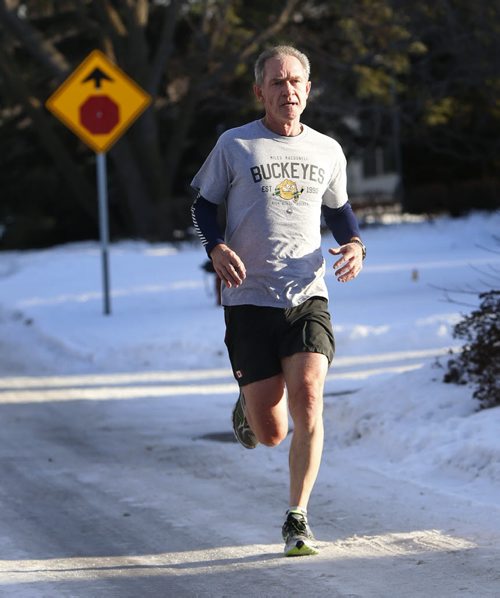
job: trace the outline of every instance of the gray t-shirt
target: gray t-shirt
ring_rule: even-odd
[[[321,250],[321,206],[340,207],[347,202],[346,181],[346,159],[339,144],[333,139],[304,125],[301,133],[293,137],[280,136],[269,130],[260,120],[224,132],[191,184],[208,201],[226,205],[226,221],[225,242],[244,261],[247,277],[238,288],[222,288],[222,304],[228,306],[246,304],[287,308],[298,305],[312,296],[329,297],[324,281],[325,263]]]

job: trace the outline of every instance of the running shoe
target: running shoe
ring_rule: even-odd
[[[241,390],[237,401],[233,409],[232,416],[232,421],[234,434],[238,442],[247,449],[254,449],[259,444],[255,435],[252,431],[245,416],[245,399],[242,391]]]
[[[284,552],[285,556],[296,556],[315,555],[320,552],[315,544],[315,539],[308,524],[306,515],[296,511],[292,511],[287,513],[287,518],[282,528],[282,533],[285,544]]]

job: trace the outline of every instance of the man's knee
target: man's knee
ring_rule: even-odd
[[[279,445],[287,437],[288,431],[288,426],[284,427],[278,427],[266,428],[257,431],[256,436],[260,443],[268,447],[274,447]]]
[[[312,430],[322,418],[323,410],[323,399],[322,392],[319,392],[318,389],[305,386],[291,398],[290,396],[290,413],[295,426]]]

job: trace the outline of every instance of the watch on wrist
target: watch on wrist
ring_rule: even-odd
[[[361,240],[357,238],[354,238],[350,240],[350,243],[356,243],[361,246],[362,252],[362,259],[365,260],[366,256],[366,247],[362,242]]]

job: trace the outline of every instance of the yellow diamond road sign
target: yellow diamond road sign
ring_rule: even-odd
[[[100,51],[95,50],[80,64],[46,102],[46,107],[84,142],[97,153],[102,153],[107,151],[151,102],[150,96]]]

